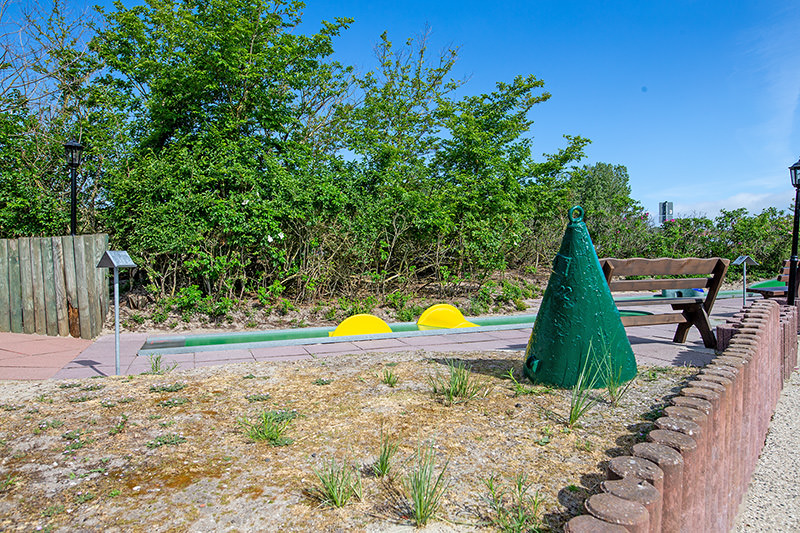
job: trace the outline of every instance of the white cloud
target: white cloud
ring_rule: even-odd
[[[756,214],[769,207],[776,207],[780,210],[786,211],[794,198],[794,190],[790,188],[783,191],[767,193],[752,193],[744,192],[727,197],[709,201],[691,202],[674,202],[675,213],[679,216],[704,215],[712,219],[719,215],[721,209],[731,210],[739,208],[745,208],[752,214]]]

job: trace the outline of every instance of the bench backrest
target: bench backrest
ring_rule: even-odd
[[[699,288],[708,289],[704,305],[707,311],[712,307],[728,268],[729,260],[722,258],[683,258],[679,259],[669,258],[648,259],[642,258],[621,259],[613,258],[602,258],[600,263],[611,291],[648,291],[664,289],[686,289]],[[693,276],[688,278],[626,280],[612,279],[616,277],[629,276],[644,276],[649,277],[674,275]]]

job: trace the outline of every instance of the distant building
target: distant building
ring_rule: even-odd
[[[666,221],[674,219],[673,204],[672,202],[665,202],[659,202],[659,218],[658,216],[659,224],[663,225]]]

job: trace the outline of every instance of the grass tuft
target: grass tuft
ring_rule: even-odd
[[[292,411],[263,411],[255,422],[251,422],[245,418],[240,418],[239,423],[242,427],[249,438],[254,441],[268,441],[273,446],[282,446],[291,444],[294,440],[284,436],[292,420],[296,417],[296,413]]]
[[[435,450],[431,444],[417,448],[416,454],[416,468],[411,471],[404,480],[404,484],[411,500],[413,518],[417,526],[423,526],[436,515],[440,507],[442,498],[450,486],[444,476],[450,460],[446,461],[438,475],[435,475]]]
[[[163,375],[171,372],[179,366],[179,363],[175,362],[168,365],[164,362],[161,354],[156,354],[147,357],[150,363],[150,370],[142,373],[145,375]]]
[[[373,465],[372,470],[376,477],[382,477],[387,476],[391,468],[392,459],[400,444],[390,439],[389,435],[383,433],[381,429],[381,438],[379,455],[377,460]]]
[[[599,397],[592,394],[592,390],[598,379],[599,368],[595,370],[594,374],[590,377],[587,371],[588,363],[588,356],[587,360],[582,367],[577,382],[571,389],[569,413],[567,419],[567,426],[570,428],[575,427],[579,420],[600,401]]]
[[[515,477],[513,489],[509,492],[502,488],[494,475],[483,481],[489,493],[488,501],[491,511],[489,521],[500,531],[506,533],[517,533],[526,532],[539,533],[541,526],[539,515],[542,500],[537,490],[533,495],[529,495],[530,485],[527,480],[527,475],[523,473]]]
[[[339,508],[347,504],[354,495],[357,499],[362,500],[362,483],[361,476],[357,469],[351,467],[344,463],[339,464],[334,458],[322,469],[313,469],[320,483],[313,492],[324,504]]]
[[[442,376],[437,370],[436,375],[430,378],[433,394],[442,396],[442,400],[445,405],[452,405],[456,403],[465,403],[472,399],[481,396],[485,397],[489,391],[488,385],[478,380],[472,375],[470,367],[466,366],[463,362],[457,362],[449,359],[448,364],[448,376]]]
[[[390,368],[385,368],[381,378],[381,382],[389,386],[390,387],[394,387],[398,381],[398,377],[394,370]]]

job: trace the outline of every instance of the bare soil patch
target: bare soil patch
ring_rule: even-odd
[[[570,517],[580,512],[583,500],[596,491],[608,458],[625,453],[644,435],[664,402],[697,368],[642,369],[617,408],[603,400],[571,430],[561,421],[569,408],[569,391],[537,389],[537,394],[516,395],[508,373],[512,369],[519,379],[522,362],[521,352],[475,352],[452,355],[471,367],[474,377],[486,384],[486,393],[467,402],[449,405],[433,394],[430,379],[449,370],[443,356],[422,352],[346,355],[308,361],[227,365],[166,374],[60,381],[0,383],[0,529],[8,530],[203,531],[406,531],[414,528],[403,480],[413,465],[412,457],[421,443],[435,446],[438,472],[447,461],[444,477],[450,485],[431,531],[470,531],[494,528],[484,480],[493,475],[508,485],[523,472],[542,499],[541,530],[560,530]],[[313,471],[332,459],[349,464],[363,473],[363,497],[339,509],[324,506],[312,493],[318,482]],[[282,447],[249,440],[238,420],[253,420],[266,409],[294,412],[286,435],[294,441]],[[379,450],[381,430],[399,444],[389,478],[376,478],[371,472]],[[398,376],[394,388],[382,382],[385,370]]]

